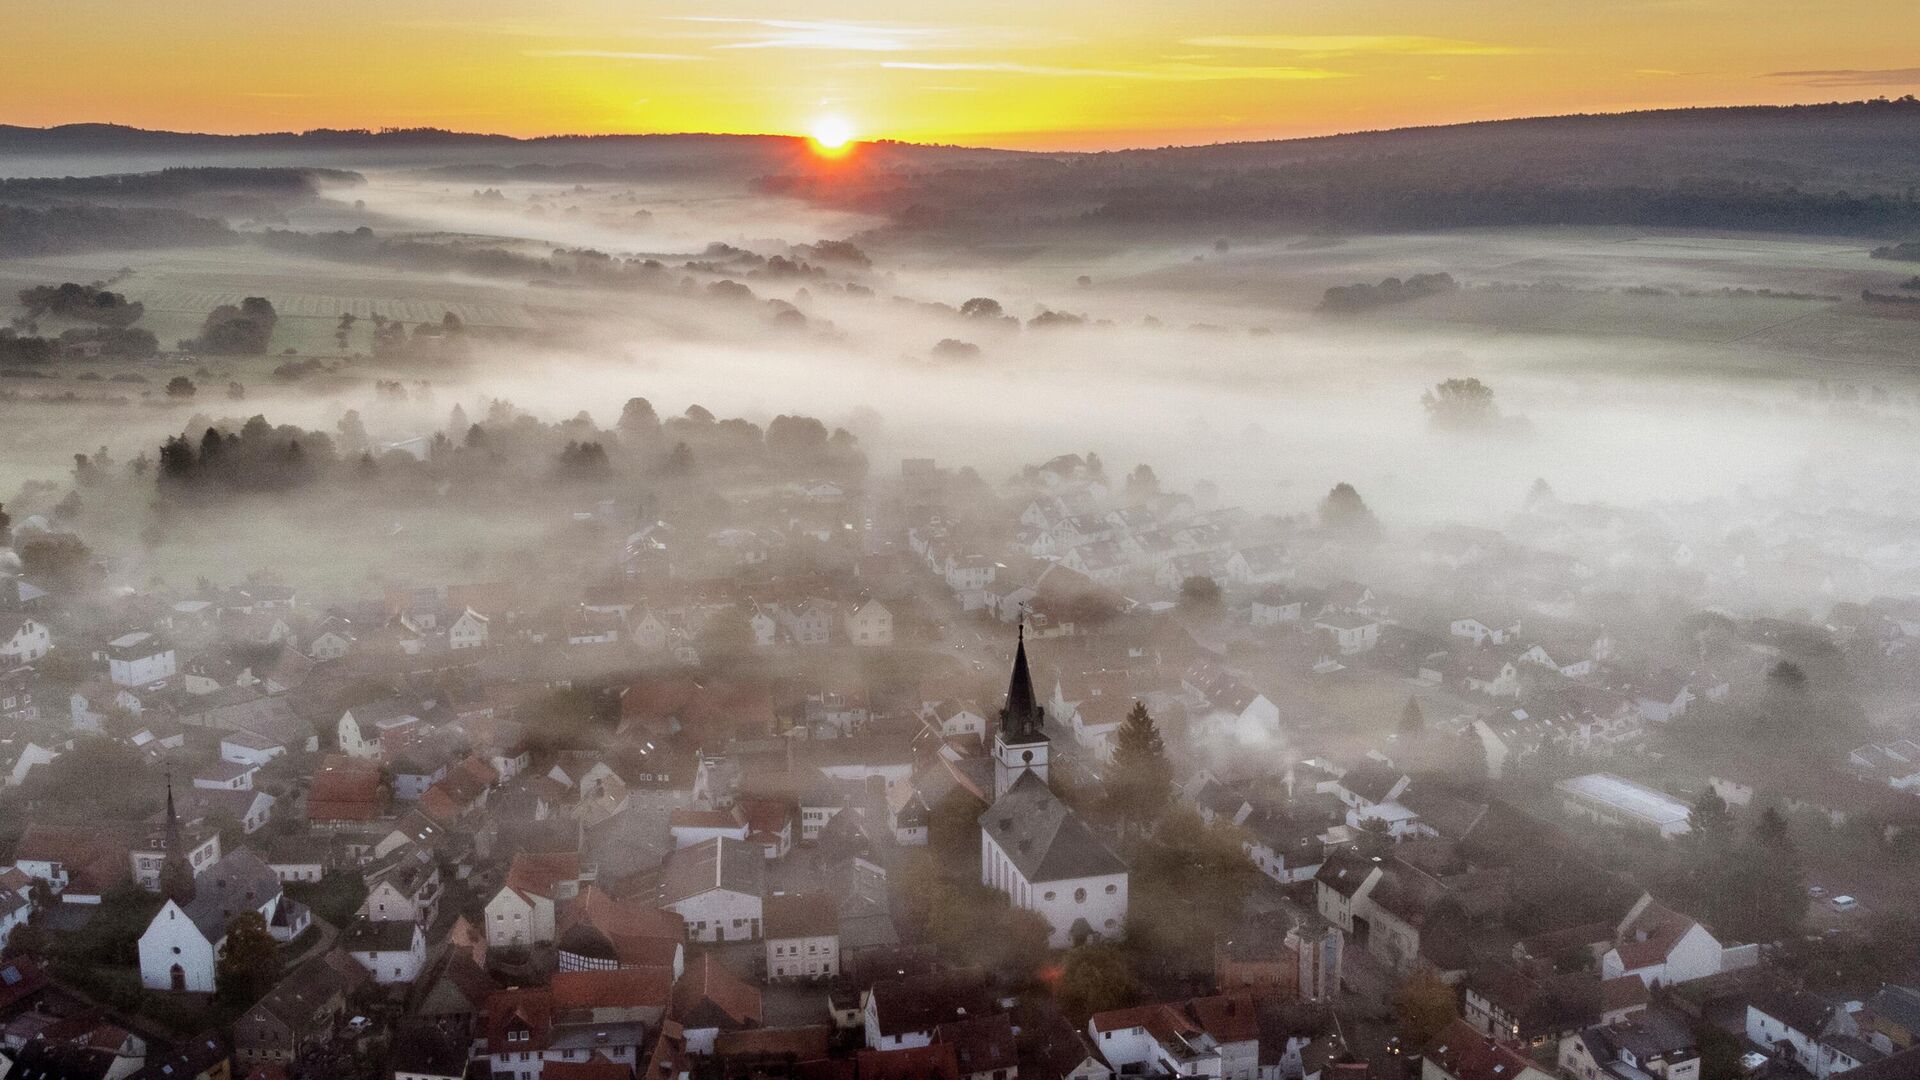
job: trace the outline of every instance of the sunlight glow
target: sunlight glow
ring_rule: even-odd
[[[849,149],[854,137],[851,124],[842,116],[828,115],[817,118],[811,125],[810,138],[816,151],[828,156],[837,156],[844,153]]]

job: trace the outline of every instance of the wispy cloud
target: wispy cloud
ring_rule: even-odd
[[[1205,48],[1263,50],[1329,56],[1350,56],[1371,54],[1409,56],[1492,56],[1521,54],[1534,51],[1524,47],[1467,40],[1411,35],[1256,35],[1216,35],[1184,39],[1182,45]]]
[[[591,49],[558,49],[554,50],[529,50],[525,55],[544,58],[574,58],[672,62],[705,61],[707,57],[690,54],[658,52]]]
[[[675,16],[674,21],[732,27],[722,42],[712,47],[718,49],[784,49],[864,52],[893,52],[963,45],[957,32],[946,28],[835,21],[760,19],[717,16]]]
[[[1238,66],[1169,62],[1134,68],[1099,68],[1039,65],[1008,62],[949,62],[885,61],[879,66],[891,69],[951,72],[973,72],[1065,78],[1095,78],[1174,82],[1249,81],[1287,81],[1344,78],[1348,73],[1323,69],[1285,66]]]
[[[1802,85],[1818,87],[1867,86],[1897,86],[1920,85],[1920,67],[1886,69],[1836,69],[1765,72],[1762,78],[1794,82]]]

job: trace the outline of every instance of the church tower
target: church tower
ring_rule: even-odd
[[[1047,780],[1049,743],[1043,731],[1044,712],[1035,697],[1024,642],[1024,622],[1021,623],[1012,674],[1004,706],[999,714],[999,724],[994,743],[995,771],[995,800],[1004,795],[1025,771],[1034,773],[1043,781]]]
[[[196,893],[195,876],[189,864],[175,805],[169,772],[166,782],[166,816],[164,840],[164,856],[159,879],[159,890],[162,896],[172,900],[183,907],[193,899]]]

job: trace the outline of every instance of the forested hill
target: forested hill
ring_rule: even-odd
[[[848,167],[822,168],[803,140],[780,136],[670,135],[513,137],[432,130],[328,131],[231,136],[158,132],[100,124],[41,129],[0,126],[0,160],[15,172],[38,158],[105,173],[121,157],[166,164],[430,168],[476,180],[610,180],[666,177],[754,184],[759,190],[882,215],[902,234],[989,238],[1048,227],[1174,230],[1364,231],[1508,225],[1613,224],[1822,233],[1908,239],[1920,237],[1920,101],[1910,98],[1844,103],[1673,110],[1506,120],[1287,140],[1091,153],[1032,153],[891,143],[864,146]]]

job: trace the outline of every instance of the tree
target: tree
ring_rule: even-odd
[[[1330,531],[1343,534],[1353,540],[1368,541],[1376,539],[1381,529],[1377,520],[1352,484],[1341,482],[1333,487],[1320,505],[1319,518],[1322,526]]]
[[[1136,701],[1118,731],[1109,777],[1109,798],[1116,811],[1116,817],[1127,827],[1145,827],[1156,821],[1170,799],[1173,769],[1167,759],[1164,741],[1144,703]]]
[[[626,402],[616,426],[619,433],[624,437],[645,444],[650,444],[659,438],[661,430],[661,421],[648,399],[641,397],[632,397]]]
[[[1423,394],[1422,403],[1428,412],[1430,421],[1436,428],[1459,431],[1482,430],[1494,424],[1498,418],[1492,389],[1476,378],[1449,378]]]
[[[1222,587],[1213,578],[1203,575],[1195,575],[1184,578],[1179,587],[1180,606],[1195,611],[1209,611],[1216,610],[1221,606],[1223,595]]]
[[[166,385],[165,392],[170,398],[185,399],[191,398],[197,393],[197,388],[193,381],[185,375],[172,377]]]
[[[1176,804],[1166,812],[1154,832],[1136,845],[1131,862],[1129,884],[1128,945],[1140,954],[1140,970],[1195,974],[1212,970],[1214,943],[1242,923],[1247,900],[1261,877],[1244,853],[1239,835],[1229,828],[1206,825],[1190,807]]]
[[[997,319],[1003,316],[1003,309],[998,301],[988,297],[973,297],[962,303],[959,313],[970,318]]]
[[[1762,811],[1753,828],[1754,838],[1764,845],[1774,847],[1791,844],[1787,821],[1777,808],[1769,806]]]
[[[1427,1046],[1457,1017],[1456,1001],[1454,989],[1428,969],[1422,968],[1411,975],[1398,988],[1394,997],[1394,1010],[1401,1038],[1406,1046],[1415,1048]]]
[[[1726,802],[1709,786],[1694,799],[1689,815],[1689,826],[1691,831],[1703,835],[1724,830],[1730,825],[1731,819]]]
[[[1398,725],[1398,733],[1408,738],[1425,733],[1426,725],[1424,715],[1416,699],[1409,695]]]
[[[1126,478],[1123,490],[1126,498],[1132,501],[1145,501],[1158,496],[1160,490],[1157,476],[1150,465],[1144,463],[1137,466]]]
[[[1090,943],[1074,948],[1067,957],[1055,992],[1062,1009],[1074,1021],[1082,1021],[1093,1013],[1128,1007],[1138,1002],[1140,983],[1122,949],[1109,943]]]
[[[280,975],[281,967],[277,946],[262,916],[258,912],[248,911],[234,917],[227,925],[227,933],[216,964],[216,994],[221,1000],[236,1004],[251,1004],[270,990]]]

